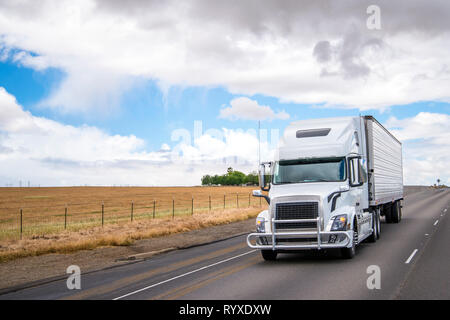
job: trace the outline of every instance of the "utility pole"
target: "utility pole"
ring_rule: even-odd
[[[261,157],[260,144],[260,120],[258,120],[258,165],[257,167],[258,169],[261,162],[261,158],[260,160]]]

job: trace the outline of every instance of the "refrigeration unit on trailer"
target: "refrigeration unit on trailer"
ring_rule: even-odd
[[[380,236],[381,226],[379,217],[384,216],[387,223],[398,223],[401,219],[401,201],[403,197],[402,160],[402,144],[372,116],[304,120],[291,123],[286,129],[279,143],[273,161],[262,163],[259,170],[260,190],[253,191],[254,196],[266,198],[270,208],[261,212],[256,219],[256,232],[248,235],[247,242],[250,247],[260,249],[264,260],[274,260],[279,252],[289,252],[310,249],[318,249],[339,248],[344,257],[351,258],[355,255],[355,247],[364,240],[375,242]],[[270,176],[270,181],[265,181],[266,176]],[[264,195],[261,191],[269,192]]]

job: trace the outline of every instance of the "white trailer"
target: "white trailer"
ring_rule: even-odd
[[[259,189],[253,192],[253,196],[264,197],[269,204],[269,208],[258,215],[256,222],[256,232],[249,235],[246,241],[250,247],[260,249],[265,260],[274,260],[278,253],[310,249],[339,248],[345,258],[353,258],[357,244],[367,239],[374,242],[379,238],[381,229],[380,217],[384,215],[387,223],[401,221],[401,202],[403,198],[402,153],[401,143],[372,116],[354,117],[305,120],[291,123],[286,129],[279,143],[274,161],[261,164],[259,173],[261,190],[269,193],[264,195]],[[270,168],[270,181],[265,182],[266,168]]]
[[[403,198],[402,152],[402,146],[400,142],[374,118],[367,115],[364,119],[367,139],[368,157],[369,187],[369,200],[371,206],[375,206],[388,203],[388,204]],[[387,220],[391,220],[390,212],[386,210],[386,216]]]

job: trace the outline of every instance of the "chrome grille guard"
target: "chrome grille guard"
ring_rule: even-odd
[[[347,247],[351,240],[350,236],[344,231],[320,231],[320,217],[313,219],[301,219],[279,220],[271,219],[271,225],[274,232],[268,233],[252,233],[247,236],[247,243],[250,248],[259,249],[270,249],[274,250],[281,249],[314,249]],[[275,223],[299,223],[302,222],[316,222],[317,231],[281,232],[276,232],[275,227]],[[284,245],[277,244],[277,236],[317,236],[317,244],[306,244]],[[343,241],[338,243],[322,243],[321,239],[321,235],[344,235],[347,241]],[[255,237],[259,238],[262,237],[270,237],[272,240],[272,244],[253,244],[249,241]]]

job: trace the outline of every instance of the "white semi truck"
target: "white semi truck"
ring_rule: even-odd
[[[364,240],[375,242],[380,236],[380,216],[384,216],[387,223],[398,223],[401,219],[401,201],[403,197],[402,144],[372,116],[304,120],[291,123],[286,129],[277,148],[274,161],[260,164],[259,172],[260,190],[254,190],[252,195],[265,198],[269,204],[269,209],[261,212],[256,219],[256,232],[248,235],[247,242],[251,248],[260,249],[264,260],[275,260],[279,252],[294,252],[299,250],[339,248],[344,258],[353,258],[355,254],[355,247]],[[261,191],[268,191],[267,195]]]

